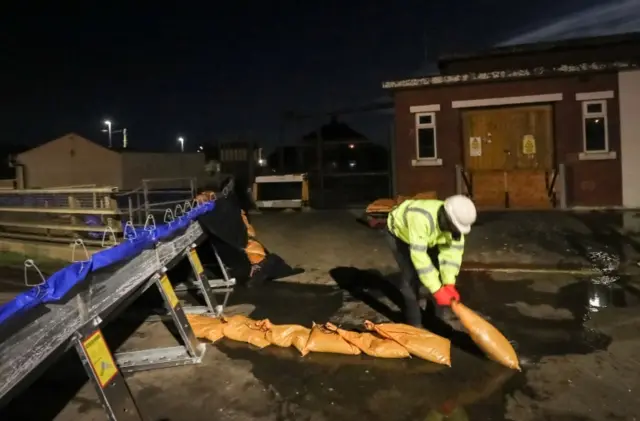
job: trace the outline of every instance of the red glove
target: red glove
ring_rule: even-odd
[[[454,300],[459,302],[460,300],[460,295],[457,290],[455,286],[456,285],[446,285],[442,287],[448,289],[449,293],[454,299]]]
[[[455,297],[447,286],[443,286],[433,294],[433,296],[437,304],[441,306],[450,306]]]

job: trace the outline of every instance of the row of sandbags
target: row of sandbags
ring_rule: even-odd
[[[404,196],[400,195],[394,198],[383,198],[377,199],[368,205],[365,210],[365,213],[387,213],[391,211],[391,209],[400,204],[406,200],[411,199],[417,200],[422,199],[422,200],[431,199],[437,199],[436,192],[430,191],[426,192],[419,193],[413,196]]]
[[[451,366],[450,340],[423,329],[399,323],[384,323],[378,324],[368,321],[364,322],[365,332],[357,332],[342,329],[329,322],[323,325],[315,324],[310,328],[299,325],[274,325],[268,320],[254,320],[241,315],[217,318],[199,315],[187,315],[196,337],[214,342],[224,337],[243,342],[262,348],[272,345],[283,347],[293,346],[304,356],[311,352],[319,352],[352,355],[364,354],[380,358],[405,358],[413,356],[436,363]],[[520,370],[517,356],[513,348],[499,331],[477,314],[460,303],[454,303],[453,308],[472,338],[490,358],[510,368]]]

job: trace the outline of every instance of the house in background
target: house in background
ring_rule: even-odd
[[[504,47],[476,54],[453,56],[440,60],[440,75],[383,82],[383,88],[393,91],[395,107],[395,127],[394,158],[396,191],[403,196],[434,189],[441,198],[458,192],[470,194],[481,208],[542,208],[561,205],[574,206],[613,206],[640,207],[640,190],[636,187],[640,176],[640,121],[637,114],[640,107],[640,35],[631,34],[549,43]]]
[[[324,174],[369,172],[378,171],[386,171],[388,167],[388,153],[386,148],[369,140],[366,136],[358,132],[345,123],[333,117],[330,122],[304,135],[296,145],[277,148],[268,158],[269,166],[285,173],[292,173],[318,171],[321,167]]]
[[[197,178],[199,184],[205,183],[207,179],[205,168],[205,156],[201,153],[172,153],[138,152],[128,149],[119,150],[106,148],[77,134],[71,133],[16,155],[14,164],[17,170],[18,186],[25,188],[46,188],[83,185],[112,186],[124,190],[132,190],[140,187],[143,179],[174,179],[174,186],[169,180],[156,188],[184,187],[182,182],[175,179]]]

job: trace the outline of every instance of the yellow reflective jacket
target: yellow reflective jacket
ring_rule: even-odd
[[[439,200],[407,200],[390,211],[387,221],[387,225],[390,232],[409,246],[411,259],[421,282],[428,288],[430,292],[434,293],[442,286],[440,280],[445,284],[455,284],[461,266],[464,250],[464,235],[457,241],[453,240],[451,233],[441,231],[437,222],[437,213],[444,202]],[[437,246],[439,250],[438,260],[440,272],[439,274],[426,251]]]

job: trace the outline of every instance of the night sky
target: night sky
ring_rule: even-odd
[[[103,119],[111,118],[115,128],[128,127],[130,145],[140,148],[178,150],[177,135],[185,136],[189,147],[244,135],[270,148],[277,144],[282,111],[314,112],[367,103],[386,95],[380,87],[382,81],[425,73],[439,54],[489,47],[586,8],[612,1],[568,0],[505,1],[501,0],[342,0],[304,1],[296,0],[209,2],[209,3],[210,7],[189,7],[190,2],[146,4],[107,2],[88,2],[87,8],[66,8],[56,5],[47,10],[37,7],[21,11],[3,10],[0,31],[2,49],[0,143],[4,145],[35,145],[72,131],[106,144],[106,135],[101,132]],[[390,115],[351,117],[350,123],[376,140],[385,139],[384,127]],[[295,133],[288,131],[288,142]]]

